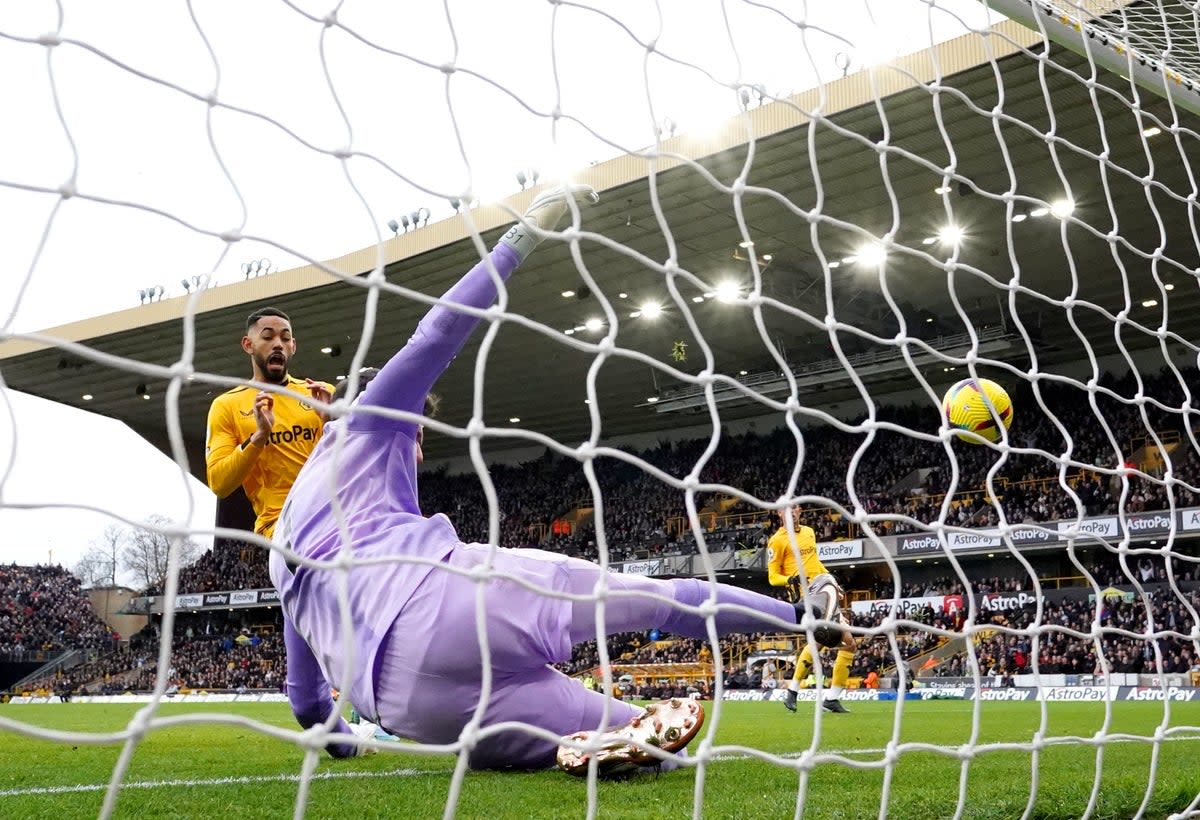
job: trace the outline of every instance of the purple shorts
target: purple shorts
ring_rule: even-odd
[[[472,768],[540,768],[553,765],[559,737],[584,729],[601,727],[607,705],[609,726],[621,726],[640,710],[585,688],[581,684],[546,665],[571,658],[570,622],[573,602],[530,590],[528,583],[549,591],[588,593],[600,568],[594,564],[535,550],[494,550],[491,571],[523,578],[526,584],[495,576],[484,586],[458,573],[434,570],[420,586],[390,628],[374,669],[377,716],[381,725],[397,735],[428,744],[454,744],[484,698],[484,651],[477,633],[477,606],[482,589],[491,682],[480,726],[520,721],[543,730],[541,735],[519,729],[506,729],[478,737],[469,759]],[[469,544],[455,550],[446,563],[464,571],[485,563],[491,551],[487,545]]]

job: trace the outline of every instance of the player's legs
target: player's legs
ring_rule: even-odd
[[[491,549],[487,545],[467,544],[456,550],[448,563],[465,571],[490,563],[493,574],[486,584],[486,618],[492,667],[511,672],[570,659],[572,645],[596,638],[599,608],[592,597],[602,581],[609,589],[604,599],[605,633],[658,629],[684,637],[707,638],[706,620],[699,614],[682,611],[671,602],[692,606],[703,606],[714,592],[721,608],[714,617],[718,634],[779,630],[779,622],[794,624],[796,615],[793,604],[740,588],[690,579],[658,579],[607,572],[590,562],[536,549]],[[433,628],[459,636],[458,640],[475,635],[476,582],[457,574],[434,573],[425,585],[436,588],[424,606],[437,606],[438,616]],[[479,661],[478,653],[466,650],[454,664],[456,672],[465,672]]]
[[[799,685],[810,673],[813,662],[813,654],[811,644],[806,644],[797,660],[792,681],[798,691]]]
[[[778,630],[780,624],[763,617],[768,616],[788,624],[795,623],[795,607],[790,603],[734,586],[691,579],[661,579],[604,572],[598,565],[576,559],[565,559],[562,565],[566,592],[576,595],[592,595],[598,582],[603,577],[609,590],[604,602],[604,630],[608,633],[658,628],[665,632],[684,637],[708,638],[707,623],[703,616],[680,609],[670,602],[695,607],[708,603],[715,594],[715,603],[722,608],[713,616],[718,635]],[[599,613],[595,600],[574,601],[571,611],[569,636],[572,643],[596,638]]]
[[[825,708],[831,711],[839,712],[848,711],[837,702],[845,690],[848,682],[850,668],[854,658],[856,643],[850,631],[844,631],[842,635],[842,642],[838,649],[832,671],[831,678],[831,686],[825,698]],[[837,704],[836,708],[831,706],[830,702]]]
[[[849,672],[854,656],[854,652],[839,649],[834,662],[831,675],[832,685],[828,693],[827,698],[838,699],[844,691],[849,679]]]
[[[785,707],[791,711],[796,711],[797,694],[801,687],[801,682],[809,675],[813,662],[812,645],[806,644],[796,660],[794,674],[788,684],[784,702]]]
[[[559,735],[598,727],[602,695],[583,699],[584,687],[559,675],[545,677],[545,664],[569,660],[573,644],[596,637],[596,603],[592,600],[573,601],[560,595],[591,596],[599,580],[606,579],[610,590],[605,607],[605,628],[608,633],[658,628],[682,636],[706,637],[705,620],[699,615],[679,612],[671,600],[694,606],[702,604],[715,588],[719,604],[740,604],[745,611],[721,611],[715,616],[719,633],[779,628],[761,617],[763,611],[785,623],[794,621],[795,609],[788,603],[737,588],[685,579],[668,581],[605,573],[597,564],[537,550],[494,550],[485,545],[470,544],[456,549],[446,563],[457,572],[435,571],[416,590],[390,630],[377,659],[373,678],[378,721],[391,732],[427,743],[454,743],[482,697],[482,671],[486,663],[494,678],[486,719],[490,723],[522,718]],[[537,676],[551,693],[543,697],[537,688],[518,682],[499,707],[505,686]],[[538,702],[572,692],[571,709],[547,709]],[[613,719],[628,720],[630,707],[614,700]],[[491,574],[482,583],[467,574],[490,562]],[[477,609],[481,599],[486,647],[479,639]],[[555,711],[554,724],[541,722],[550,711]],[[520,752],[518,759],[532,759],[532,753]],[[612,592],[640,592],[635,597]]]

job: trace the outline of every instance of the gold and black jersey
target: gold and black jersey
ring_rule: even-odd
[[[298,473],[322,435],[323,423],[312,403],[305,381],[288,376],[287,391],[274,394],[273,410],[275,418],[269,444],[259,451],[248,442],[257,429],[253,404],[259,389],[252,386],[239,386],[217,397],[210,406],[206,443],[207,484],[220,497],[225,497],[242,485],[256,513],[255,532],[270,537],[284,501]]]

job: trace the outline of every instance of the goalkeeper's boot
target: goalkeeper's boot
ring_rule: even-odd
[[[838,699],[824,699],[821,704],[825,710],[832,713],[849,713],[848,709],[842,705]]]
[[[598,774],[604,778],[632,773],[640,768],[659,764],[663,760],[648,750],[651,746],[665,753],[674,753],[684,749],[703,724],[705,711],[697,700],[677,698],[652,703],[622,727],[602,733],[586,730],[564,737],[556,755],[559,767],[573,775],[586,777],[592,755],[596,758]]]
[[[557,230],[570,209],[568,201],[573,199],[579,207],[594,205],[600,200],[594,188],[587,185],[570,184],[545,191],[534,199],[518,223],[514,224],[503,236],[500,241],[514,249],[523,261],[543,239],[546,232]]]
[[[792,712],[797,712],[797,692],[789,688],[785,690],[784,705],[786,709]]]

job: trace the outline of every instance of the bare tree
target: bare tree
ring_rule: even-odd
[[[130,572],[146,587],[159,587],[165,584],[173,538],[157,529],[171,526],[170,520],[162,516],[154,515],[148,518],[145,526],[137,527],[130,532],[121,555],[125,568]],[[178,541],[179,557],[178,566],[182,568],[196,561],[202,552],[200,545],[190,539],[183,538]]]
[[[91,542],[73,569],[74,573],[86,587],[115,586],[117,576],[124,570],[121,565],[122,551],[130,532],[124,527],[113,523],[105,528],[102,534]]]

